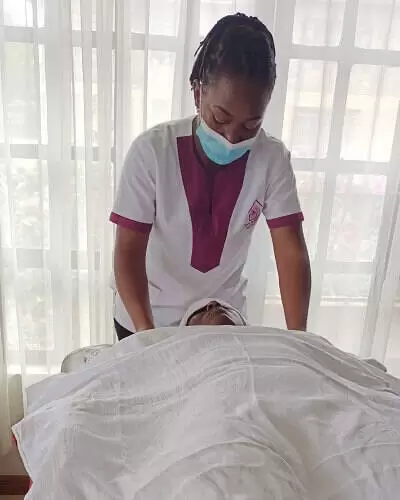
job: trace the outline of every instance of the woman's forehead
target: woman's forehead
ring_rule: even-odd
[[[222,76],[208,85],[202,86],[203,90],[203,98],[209,106],[217,106],[224,109],[233,116],[243,116],[250,119],[263,115],[271,97],[271,92],[260,84],[252,82],[248,79],[243,77],[232,77]]]

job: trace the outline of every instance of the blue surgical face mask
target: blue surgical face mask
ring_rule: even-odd
[[[228,140],[208,126],[202,118],[196,130],[196,134],[200,142],[202,148],[207,157],[214,163],[220,166],[225,166],[235,161],[243,156],[250,151],[256,140],[256,137],[234,144],[230,143]]]

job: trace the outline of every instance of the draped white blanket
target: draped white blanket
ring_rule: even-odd
[[[320,337],[262,328],[216,327],[210,328],[172,328],[137,335],[120,343],[97,358],[93,365],[78,372],[52,378],[30,406],[28,416],[14,428],[22,456],[33,483],[28,499],[97,499],[151,499],[324,500],[394,500],[400,492],[400,382],[368,364],[338,350]]]

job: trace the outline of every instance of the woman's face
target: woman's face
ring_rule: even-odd
[[[208,126],[234,144],[255,137],[261,127],[265,112],[271,97],[271,91],[242,77],[232,77],[222,76],[214,82],[204,85],[196,84],[194,89],[195,103],[202,119],[204,119]]]

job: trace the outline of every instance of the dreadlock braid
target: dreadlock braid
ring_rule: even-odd
[[[234,15],[229,15],[219,20],[201,43],[195,54],[196,58],[190,78],[191,87],[197,82],[206,84],[221,75],[234,76],[244,76],[272,90],[276,81],[275,46],[272,34],[258,18],[239,13]]]

